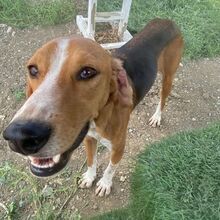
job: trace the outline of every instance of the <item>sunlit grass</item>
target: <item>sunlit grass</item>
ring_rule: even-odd
[[[132,183],[131,188],[132,194],[130,204],[127,208],[111,212],[94,218],[101,220],[108,220],[112,219],[117,220],[121,219],[156,220],[167,219],[172,220],[196,220],[200,219],[213,220],[219,219],[220,213],[220,205],[219,201],[220,195],[220,189],[219,185],[220,181],[220,123],[199,131],[187,132],[179,134],[147,147],[145,151],[138,157],[136,168],[131,180]]]

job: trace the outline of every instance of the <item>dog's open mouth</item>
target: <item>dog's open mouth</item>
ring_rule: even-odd
[[[39,168],[49,168],[54,166],[55,164],[59,163],[60,157],[62,155],[58,154],[60,155],[57,155],[53,157],[43,158],[39,158],[30,156],[28,157],[30,160],[32,165]]]
[[[50,176],[60,171],[65,167],[69,160],[71,156],[73,151],[78,147],[83,140],[87,133],[89,128],[89,121],[83,128],[76,139],[72,146],[65,152],[61,154],[56,155],[51,157],[38,157],[28,156],[28,157],[30,161],[30,169],[33,174],[39,177],[45,177]]]
[[[45,177],[50,176],[58,172],[64,168],[68,162],[71,156],[71,152],[67,151],[66,153],[55,155],[57,156],[41,158],[37,157],[28,156],[28,157],[30,161],[30,169],[33,174],[40,177]]]

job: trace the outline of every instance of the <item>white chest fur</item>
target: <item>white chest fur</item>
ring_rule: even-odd
[[[87,134],[89,136],[94,138],[102,144],[102,145],[106,147],[110,150],[112,149],[112,145],[111,141],[110,141],[107,139],[100,136],[96,131],[96,126],[94,121],[93,120],[90,124],[90,128]]]

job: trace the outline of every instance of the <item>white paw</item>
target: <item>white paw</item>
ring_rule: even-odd
[[[151,125],[153,127],[160,126],[161,124],[161,114],[158,114],[158,112],[155,112],[153,116],[149,119],[149,125]]]
[[[82,188],[89,188],[93,185],[92,184],[96,177],[96,174],[91,172],[88,168],[87,172],[85,172],[82,176],[82,178],[81,178],[79,187]]]
[[[103,176],[99,181],[97,184],[97,188],[95,192],[95,194],[101,197],[105,196],[104,195],[106,196],[110,194],[112,185],[112,180]]]

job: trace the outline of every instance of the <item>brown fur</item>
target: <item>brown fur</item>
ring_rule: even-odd
[[[117,148],[124,148],[126,133],[126,129],[132,107],[132,89],[126,77],[126,74],[123,69],[120,61],[113,58],[104,50],[94,42],[90,40],[77,37],[70,40],[70,44],[68,48],[68,56],[61,70],[54,93],[54,99],[58,108],[53,110],[48,117],[45,118],[45,113],[51,111],[45,106],[37,111],[38,103],[34,103],[29,106],[17,117],[15,115],[15,120],[27,119],[45,121],[49,122],[55,129],[55,134],[59,142],[59,148],[52,154],[65,152],[79,133],[86,121],[91,120],[95,121],[97,128],[96,128],[100,135],[112,141],[114,151],[123,152]],[[40,74],[37,78],[33,78],[28,75],[27,80],[27,96],[31,98],[31,95],[43,82],[49,69],[55,52],[57,47],[57,39],[48,43],[38,50],[28,62],[27,66],[35,65],[39,68]],[[95,78],[86,82],[76,80],[76,76],[82,66],[92,66],[101,73]],[[43,150],[36,156],[49,156],[49,149]],[[113,152],[113,162],[118,160]],[[116,134],[120,134],[121,138],[115,138]],[[84,140],[90,144],[91,140]],[[93,150],[88,150],[92,155]],[[42,94],[42,99],[46,98]],[[89,153],[86,155],[91,158]],[[52,153],[55,150],[51,149]]]
[[[158,69],[162,74],[162,80],[161,99],[161,111],[163,110],[165,103],[166,99],[170,93],[171,91],[173,79],[180,62],[182,54],[183,46],[183,40],[181,36],[176,37],[171,43],[167,45],[161,53],[158,60]]]
[[[77,135],[85,122],[84,118],[95,121],[96,127],[96,131],[103,137],[111,141],[112,145],[111,160],[113,164],[119,163],[124,151],[127,128],[130,115],[133,108],[133,94],[130,80],[125,77],[121,61],[113,58],[105,51],[94,42],[81,38],[74,38],[69,49],[69,55],[59,77],[59,85],[57,90],[60,96],[60,102],[59,106],[63,108],[59,110],[62,114],[61,118],[57,114],[57,117],[52,116],[51,122],[55,125],[64,125],[63,120],[65,121],[65,126],[60,127],[59,132],[61,144],[64,136],[68,133],[68,128],[74,124],[76,128],[75,133]],[[159,57],[158,62],[158,69],[163,73],[163,80],[161,93],[162,101],[161,109],[163,109],[166,98],[170,92],[174,74],[179,64],[181,56],[182,38],[177,38],[164,48]],[[38,79],[33,79],[28,76],[27,83],[27,93],[28,97],[40,86],[50,66],[49,62],[51,54],[55,52],[56,44],[53,40],[38,50],[28,63],[28,65],[40,65],[41,75]],[[94,80],[91,82],[80,82],[75,80],[75,74],[79,71],[80,67],[88,64],[98,69],[102,72],[102,81]],[[88,161],[88,165],[92,164],[93,157],[96,147],[96,141],[90,137],[86,137],[85,142]],[[63,145],[59,152],[64,152],[69,145]]]
[[[124,152],[128,122],[132,111],[135,106],[134,100],[136,96],[133,83],[126,73],[122,61],[113,57],[99,45],[91,40],[78,37],[73,37],[68,39],[68,45],[66,57],[57,76],[56,81],[48,81],[49,77],[48,72],[54,60],[54,56],[57,52],[59,43],[63,39],[56,39],[46,44],[36,52],[28,62],[28,66],[34,65],[38,67],[39,75],[33,79],[28,73],[27,80],[27,88],[26,92],[28,99],[24,105],[15,116],[12,121],[31,120],[37,120],[49,123],[52,127],[54,133],[40,151],[33,155],[36,157],[50,157],[68,151],[72,144],[88,121],[94,121],[96,132],[102,137],[110,141],[112,146],[110,160],[113,165],[117,164],[121,159]],[[161,110],[164,108],[165,101],[171,90],[173,78],[181,58],[183,43],[181,35],[177,35],[160,53],[158,59],[158,70],[162,72],[163,77],[161,95]],[[88,167],[92,166],[96,150],[97,140],[89,136],[85,136],[84,142],[86,149]],[[87,80],[76,80],[81,68],[90,66],[99,72],[94,78]]]

